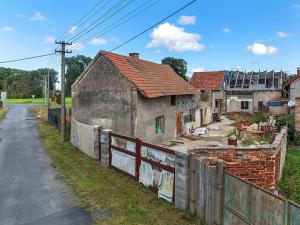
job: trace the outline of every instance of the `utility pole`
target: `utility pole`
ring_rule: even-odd
[[[72,51],[66,51],[66,45],[72,45],[72,43],[68,43],[64,41],[61,41],[57,42],[57,41],[54,43],[62,45],[61,46],[61,50],[55,50],[55,52],[60,53],[61,53],[61,142],[63,142],[63,144],[66,140],[66,123],[65,118],[66,114],[65,99],[65,53],[72,53]]]
[[[50,79],[49,74],[49,70],[48,68],[47,81],[47,98],[48,96],[47,100],[48,106],[48,111],[50,108],[50,81],[49,83]]]

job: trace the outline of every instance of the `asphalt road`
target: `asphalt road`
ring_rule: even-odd
[[[51,166],[48,158],[43,148],[36,126],[36,121],[28,114],[27,110],[30,105],[10,105],[9,110],[5,118],[0,123],[0,219],[0,225],[82,225],[91,224],[90,216],[80,209],[76,207],[74,197],[66,185],[59,179],[59,175]]]

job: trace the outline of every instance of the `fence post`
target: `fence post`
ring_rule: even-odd
[[[224,179],[224,161],[222,160],[217,160],[216,171],[216,192],[215,217],[215,224],[217,225],[221,225],[222,223],[223,205],[223,197]]]
[[[196,162],[196,160],[195,155],[193,155],[191,154],[189,158],[190,158],[190,162],[189,179],[189,211],[190,209],[191,213],[195,213],[196,212],[196,208],[197,190],[198,186],[197,185],[198,182],[197,181]]]
[[[111,166],[112,158],[112,152],[111,148],[112,142],[111,132],[110,131],[108,137],[109,135],[109,166]]]
[[[136,181],[139,182],[139,171],[141,163],[141,141],[140,139],[136,139],[136,158],[135,162],[136,162],[135,164],[136,168],[135,175]]]
[[[290,212],[289,202],[286,198],[284,204],[284,225],[288,225],[289,223],[289,210]]]

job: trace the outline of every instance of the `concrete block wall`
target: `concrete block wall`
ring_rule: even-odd
[[[175,207],[181,210],[185,211],[188,209],[189,203],[189,154],[177,151],[175,153]]]
[[[97,159],[99,159],[99,126],[92,126],[85,124],[79,122],[73,119],[71,123],[71,135],[70,139],[72,144],[86,154],[92,158]]]

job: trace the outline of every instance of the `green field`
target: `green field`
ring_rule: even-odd
[[[280,186],[281,190],[287,197],[288,198],[300,204],[300,147],[292,147],[288,149],[284,168],[281,181],[280,182]]]
[[[31,103],[37,104],[41,104],[43,103],[43,99],[41,98],[35,98],[33,101],[32,98],[28,98],[26,99],[8,99],[7,102],[9,104],[33,104]],[[67,97],[66,100],[66,104],[71,104],[72,100],[71,97]]]
[[[52,128],[46,120],[46,111],[43,107],[37,106],[30,109],[34,113],[42,109],[42,118],[38,125],[39,130],[45,146],[51,160],[52,166],[59,170],[61,175],[73,190],[80,202],[79,204],[90,212],[101,210],[108,210],[113,214],[107,218],[97,221],[93,224],[112,225],[120,224],[125,225],[191,225],[204,225],[199,218],[175,209],[173,205],[163,200],[157,198],[151,191],[124,175],[110,168],[101,167],[98,160],[94,160],[79,151],[68,142],[64,144],[61,143],[59,131]]]

